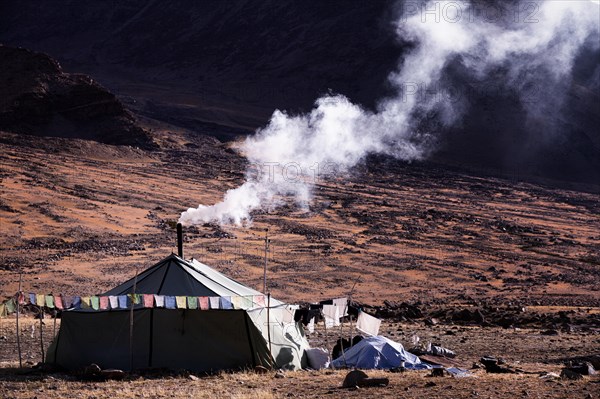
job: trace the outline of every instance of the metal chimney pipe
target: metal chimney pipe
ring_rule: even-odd
[[[177,240],[178,252],[178,256],[183,259],[183,232],[182,225],[181,223],[177,223]]]

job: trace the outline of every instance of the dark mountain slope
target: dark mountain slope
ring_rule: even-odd
[[[330,90],[344,95],[368,108],[374,108],[378,100],[392,93],[386,77],[402,60],[406,46],[395,35],[392,23],[397,13],[392,2],[384,1],[354,1],[330,0],[311,2],[265,0],[260,2],[247,0],[223,1],[213,0],[165,2],[65,0],[59,1],[0,2],[0,41],[47,52],[57,58],[67,69],[91,74],[118,95],[136,113],[225,139],[248,133],[265,124],[275,108],[296,112],[307,111],[318,96]],[[497,173],[593,183],[600,183],[600,67],[598,51],[586,50],[578,57],[573,77],[559,89],[567,95],[559,110],[540,114],[544,119],[529,118],[516,93],[502,86],[486,89],[490,82],[473,82],[473,77],[459,70],[453,74],[453,87],[465,91],[466,110],[461,123],[451,130],[433,129],[439,140],[435,161]]]
[[[86,75],[64,73],[58,63],[47,55],[18,48],[0,46],[0,130],[42,136],[73,137],[93,140],[109,144],[133,145],[148,148],[153,148],[152,141],[145,131],[137,125],[133,117],[113,95]]]

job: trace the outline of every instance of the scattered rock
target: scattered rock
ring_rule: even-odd
[[[360,370],[353,370],[348,373],[345,378],[342,384],[343,388],[371,387],[380,386],[386,386],[390,383],[388,378],[369,378],[367,374]]]
[[[444,375],[444,368],[435,368],[431,370],[431,377],[443,377]]]
[[[596,375],[597,373],[593,365],[589,362],[581,362],[579,363],[575,363],[568,367],[566,368],[572,371],[582,375]]]
[[[583,375],[573,371],[567,368],[564,368],[561,372],[560,377],[563,379],[578,380],[583,379]]]
[[[358,386],[359,383],[364,380],[368,379],[368,375],[364,372],[360,370],[351,370],[346,376],[342,384],[343,389],[344,388],[352,388]]]

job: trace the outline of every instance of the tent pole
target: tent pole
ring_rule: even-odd
[[[136,273],[134,279],[133,291],[131,299],[130,314],[130,323],[129,340],[130,362],[130,371],[133,371],[133,358],[134,360],[133,351],[133,339],[134,317],[134,308],[136,291],[138,271],[136,266]]]
[[[272,356],[271,332],[270,334],[271,329],[270,320],[270,300],[271,296],[269,292],[267,295],[267,327],[269,350]]]
[[[263,293],[267,291],[267,270],[268,254],[269,244],[268,233],[269,229],[267,227],[265,230],[265,241],[264,256],[264,260],[263,281]]]
[[[327,350],[329,353],[330,358],[332,357],[332,353],[329,348],[327,330],[327,318],[321,308],[321,314],[323,318],[324,325],[324,329],[325,343]],[[334,369],[335,369],[332,362],[330,364],[333,370]],[[332,359],[331,359],[332,361],[334,360]]]
[[[22,271],[20,271],[19,274],[19,286],[17,295],[16,312],[16,335],[18,352],[19,360],[19,368],[22,368],[22,356],[20,338],[20,334],[19,321],[20,309],[19,311],[20,305],[20,301],[22,286]]]

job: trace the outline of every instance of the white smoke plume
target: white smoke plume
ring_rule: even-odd
[[[462,106],[452,95],[453,88],[442,77],[449,62],[458,60],[474,77],[483,78],[496,68],[508,70],[509,83],[523,98],[523,105],[533,117],[538,117],[562,102],[560,97],[547,101],[541,91],[530,90],[541,85],[560,85],[569,79],[575,58],[582,47],[597,40],[600,8],[597,1],[520,1],[501,8],[484,3],[453,1],[403,2],[403,11],[396,24],[398,37],[415,45],[389,78],[397,91],[397,96],[381,100],[375,113],[350,102],[344,95],[328,95],[318,99],[310,114],[290,115],[283,111],[275,110],[267,126],[246,139],[239,149],[260,173],[246,172],[246,183],[225,193],[223,201],[214,205],[189,209],[181,215],[180,222],[184,224],[202,224],[208,222],[239,225],[251,220],[251,211],[275,208],[287,198],[293,198],[301,207],[310,204],[314,176],[332,167],[338,172],[346,172],[370,154],[387,154],[406,161],[423,159],[435,149],[432,138],[438,132],[424,131],[418,127],[424,118],[434,116],[443,125],[451,125],[460,119]],[[416,95],[432,92],[436,95]]]

